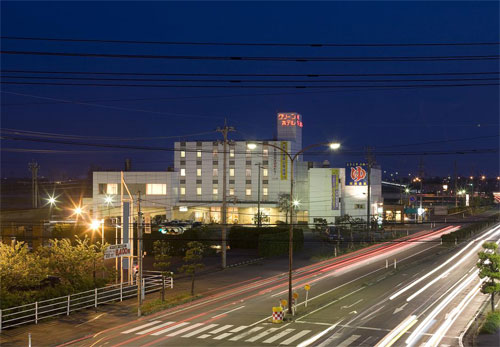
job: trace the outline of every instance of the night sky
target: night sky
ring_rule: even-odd
[[[364,146],[372,146],[383,169],[407,174],[417,172],[420,157],[409,153],[499,148],[499,87],[497,74],[468,75],[321,77],[325,80],[343,80],[339,82],[307,83],[308,77],[229,77],[235,79],[301,80],[301,82],[265,82],[243,83],[211,82],[135,82],[139,84],[182,84],[190,88],[72,86],[1,84],[1,128],[81,136],[68,139],[72,141],[139,146],[173,147],[173,141],[180,139],[216,139],[217,133],[185,137],[192,134],[211,132],[226,120],[238,130],[230,135],[235,139],[270,139],[274,136],[276,112],[293,111],[303,115],[303,145],[334,139],[343,143],[344,155],[305,155],[308,160],[329,159],[333,165],[343,166],[346,161],[361,160]],[[210,3],[124,2],[3,2],[1,6],[1,36],[148,41],[262,43],[326,43],[349,44],[398,43],[457,43],[499,42],[499,2],[327,2],[313,3],[291,2],[253,3],[231,2]],[[34,80],[35,73],[12,73],[5,70],[96,72],[280,74],[361,74],[499,72],[499,59],[479,60],[352,62],[237,61],[97,58],[1,54],[2,82],[21,82],[102,83],[129,84],[134,82],[78,80]],[[3,51],[28,51],[196,56],[303,57],[499,56],[499,45],[464,46],[322,47],[162,45],[15,40],[2,38],[1,45]],[[173,162],[173,152],[133,151],[2,139],[1,176],[28,176],[27,163],[33,158],[41,164],[40,175],[56,179],[66,176],[85,176],[91,164],[106,169],[122,169],[124,158],[131,158],[135,170],[163,170]],[[427,175],[452,175],[455,159],[461,175],[499,175],[498,152],[489,154],[422,156]],[[311,89],[249,88],[191,88],[199,85],[244,86],[320,85],[388,86],[384,89],[364,88]],[[170,79],[229,79],[225,77],[72,75],[62,74],[58,77]],[[460,79],[456,81],[400,82],[349,82],[358,79]],[[488,86],[416,88],[398,88],[393,86],[423,84],[484,84],[497,84]],[[109,137],[130,138],[164,137],[150,140],[110,140]],[[395,151],[403,153],[389,157],[381,154]],[[6,76],[29,76],[23,80]],[[43,139],[61,139],[51,135]]]

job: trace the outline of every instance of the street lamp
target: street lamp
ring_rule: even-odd
[[[95,219],[91,222],[90,226],[93,231],[97,231],[99,228],[100,225],[101,227],[102,241],[102,245],[104,245],[104,219],[99,220]]]
[[[338,150],[341,145],[337,142],[324,142],[307,146],[297,152],[293,155],[281,147],[268,142],[266,145],[279,150],[289,158],[291,164],[290,167],[290,195],[289,199],[291,203],[289,207],[290,211],[289,242],[289,271],[288,306],[288,312],[292,313],[292,282],[293,248],[293,211],[300,203],[298,200],[294,199],[293,193],[294,183],[294,163],[298,156],[306,151],[316,147],[328,146],[331,150]],[[257,148],[257,143],[248,143],[246,147],[250,150],[253,150]]]
[[[47,203],[47,204],[51,206],[51,207],[55,206],[58,201],[57,201],[55,196],[54,195],[50,196],[50,194],[47,199],[46,197]]]

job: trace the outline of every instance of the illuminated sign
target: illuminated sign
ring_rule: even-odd
[[[346,185],[355,186],[367,186],[367,165],[364,163],[346,163]]]
[[[332,178],[332,210],[339,210],[339,169],[333,169],[331,170]]]
[[[131,253],[130,244],[126,243],[122,243],[124,244],[119,244],[111,245],[106,248],[104,252],[104,259],[109,259],[126,256],[127,257],[131,255]]]
[[[294,113],[279,113],[278,116],[278,124],[279,124],[284,127],[293,127],[297,126],[301,128],[303,127],[303,123],[302,123],[300,114]]]
[[[281,180],[287,180],[288,164],[288,157],[286,154],[287,151],[288,153],[288,142],[284,141],[282,141],[280,145],[280,147],[283,151],[281,154],[281,158],[280,163],[281,161]]]

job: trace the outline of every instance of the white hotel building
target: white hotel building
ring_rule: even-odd
[[[123,171],[123,178],[129,190],[123,194],[128,197],[129,191],[136,200],[138,190],[142,195],[141,208],[151,215],[166,215],[167,220],[195,220],[207,223],[219,223],[221,219],[223,168],[223,141],[190,141],[174,143],[174,171],[148,172]],[[296,113],[278,113],[277,118],[277,137],[272,140],[229,141],[227,157],[227,183],[228,223],[254,224],[254,218],[257,212],[260,185],[260,204],[263,215],[268,216],[270,224],[286,220],[285,212],[280,212],[278,204],[280,194],[290,194],[290,161],[286,155],[272,145],[282,148],[293,155],[302,149],[302,135],[303,123],[302,116]],[[334,222],[335,218],[347,214],[355,217],[366,218],[367,198],[367,185],[346,185],[345,168],[325,168],[316,163],[304,162],[300,155],[294,162],[294,199],[300,202],[296,214],[296,220],[312,224],[315,218],[324,218],[329,222]],[[94,172],[93,181],[93,210],[96,217],[103,218],[119,214],[121,194],[121,172]],[[378,206],[382,203],[380,169],[371,169],[371,214],[376,215]],[[105,204],[105,197],[113,195],[113,203]],[[257,147],[251,151],[247,146],[248,143],[257,143]]]

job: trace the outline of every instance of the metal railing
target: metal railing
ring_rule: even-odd
[[[65,296],[46,300],[39,301],[32,303],[0,310],[0,331],[3,329],[33,323],[37,324],[40,320],[60,315],[68,315],[72,312],[92,307],[115,301],[122,301],[125,299],[137,296],[137,286],[136,281],[132,282],[127,282],[94,289]],[[166,288],[173,288],[173,277],[164,277],[160,272],[152,271],[144,272],[143,281],[143,295],[162,290]]]

